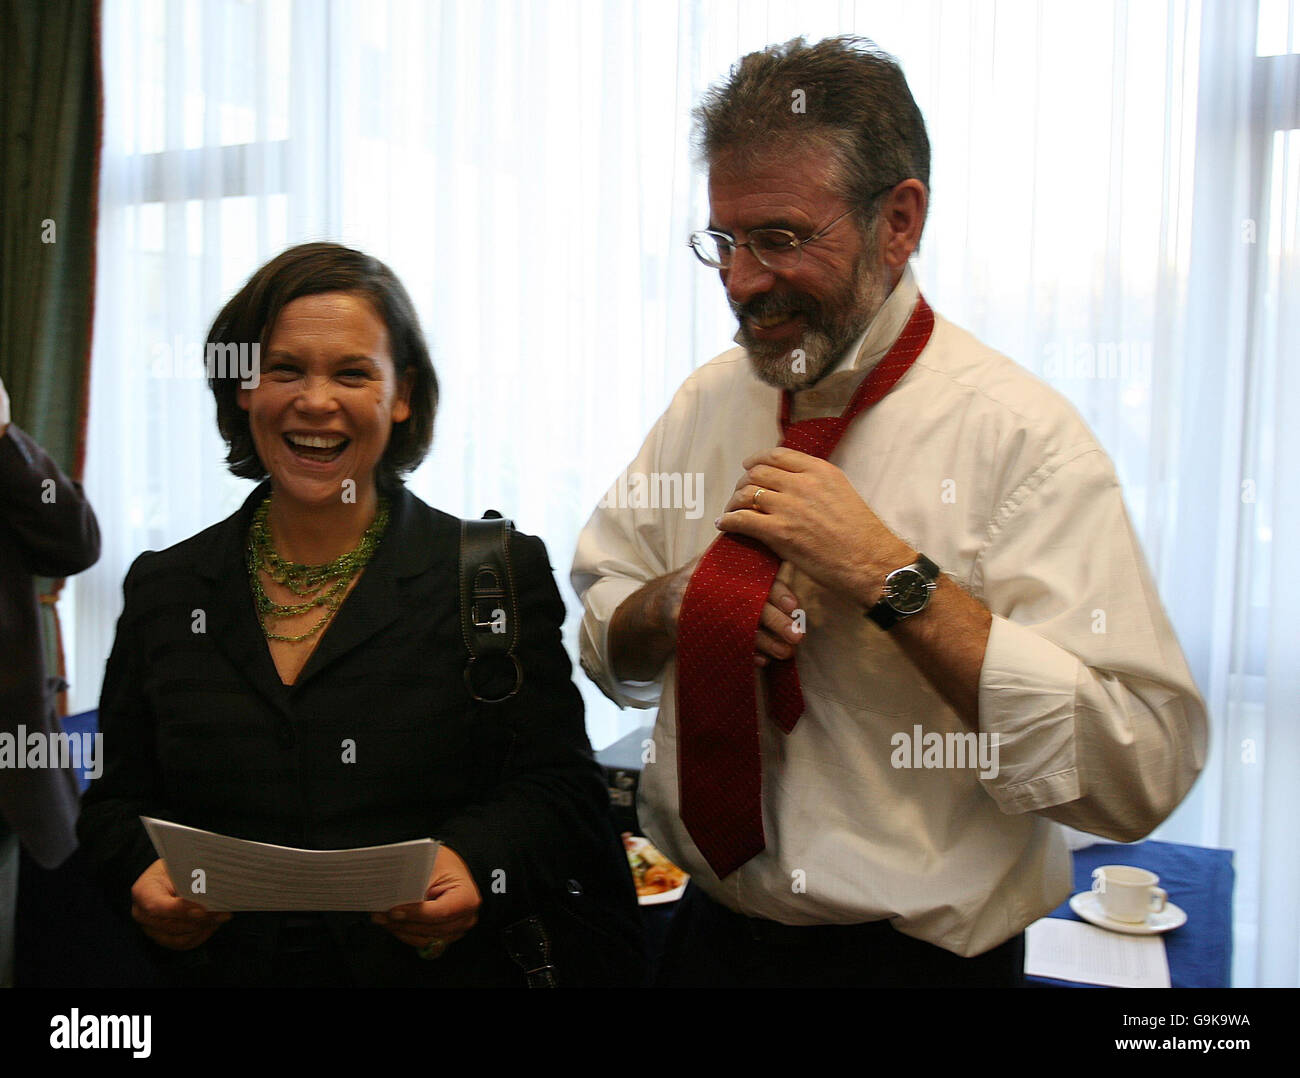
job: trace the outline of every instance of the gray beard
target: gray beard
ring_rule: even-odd
[[[796,349],[776,349],[752,339],[744,319],[733,305],[740,325],[735,339],[747,350],[755,375],[765,383],[782,390],[799,390],[815,384],[831,369],[849,346],[863,333],[883,305],[888,295],[883,264],[874,272],[861,261],[854,271],[852,307],[848,315],[829,324],[821,317],[809,326]]]
[[[751,340],[743,328],[740,334],[742,345],[747,349],[754,372],[759,379],[769,385],[782,390],[798,390],[815,384],[834,364],[851,342],[861,333],[861,329],[848,332],[847,339],[842,341],[821,330],[809,327],[796,349],[785,351],[776,351]]]

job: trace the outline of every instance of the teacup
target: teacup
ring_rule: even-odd
[[[1144,923],[1150,913],[1159,912],[1166,906],[1167,893],[1157,886],[1160,877],[1147,870],[1125,865],[1107,865],[1094,869],[1092,888],[1106,916],[1114,920],[1134,924]]]

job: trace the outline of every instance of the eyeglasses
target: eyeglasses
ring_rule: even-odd
[[[769,269],[787,271],[798,265],[801,259],[803,247],[824,236],[842,219],[852,213],[852,208],[841,214],[818,231],[802,240],[791,231],[779,228],[761,228],[750,231],[748,241],[738,244],[732,236],[716,230],[697,230],[690,235],[689,244],[700,261],[711,268],[725,269],[730,267],[736,248],[747,247],[758,262]],[[897,181],[883,187],[869,196],[868,202],[897,186]]]

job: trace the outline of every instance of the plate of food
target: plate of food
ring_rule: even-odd
[[[645,838],[624,831],[622,838],[626,854],[636,887],[638,902],[643,905],[669,903],[678,900],[684,892],[689,875],[672,863]]]

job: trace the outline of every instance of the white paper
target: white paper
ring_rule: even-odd
[[[1031,924],[1026,931],[1025,973],[1029,975],[1101,985],[1134,988],[1170,988],[1170,975],[1163,936],[1122,935],[1089,924],[1048,916]]]
[[[165,862],[177,894],[214,911],[385,911],[395,906],[424,900],[439,843],[429,838],[380,846],[328,851],[298,849],[247,841],[144,816],[142,821],[158,854]]]

